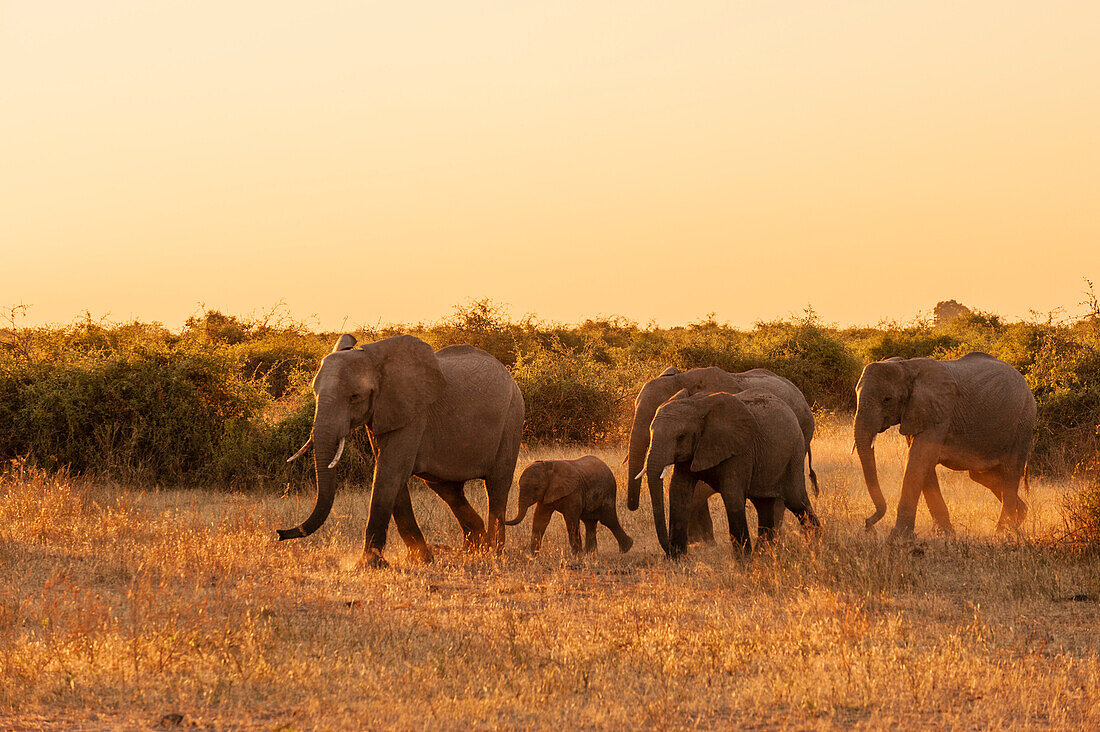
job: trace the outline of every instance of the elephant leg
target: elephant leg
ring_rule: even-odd
[[[820,528],[821,523],[808,499],[804,501],[795,502],[785,507],[792,512],[800,523],[803,533],[811,533]],[[782,505],[781,500],[777,500],[777,504]]]
[[[502,552],[505,544],[505,516],[509,493],[511,488],[514,470],[509,469],[507,472],[486,477],[485,482],[488,503],[487,528],[487,540],[490,546],[498,553]]]
[[[402,491],[407,492],[407,484],[412,472],[416,449],[420,439],[419,433],[397,431],[376,445],[376,463],[371,495],[369,514],[365,535],[364,555],[360,565],[381,566],[386,564],[383,555],[388,528],[393,515],[395,502]]]
[[[934,472],[941,446],[936,441],[916,438],[911,444],[903,477],[901,495],[898,506],[896,524],[889,537],[890,541],[910,538],[914,535],[917,506],[930,472]]]
[[[726,512],[731,540],[735,553],[749,555],[752,551],[752,545],[748,529],[744,499],[737,500],[723,491],[722,497]]]
[[[969,471],[970,477],[978,483],[987,487],[1002,503],[1002,507],[997,526],[998,532],[1008,529],[1015,529],[1023,522],[1027,512],[1027,506],[1019,496],[1019,484],[1022,476],[1017,471],[1008,471],[1003,466],[987,471]]]
[[[596,527],[597,523],[597,519],[585,519],[585,534],[584,551],[587,553],[592,553],[596,551],[597,547]]]
[[[776,498],[754,497],[750,499],[757,511],[758,525],[758,543],[762,545],[772,543],[776,536],[775,521],[775,508]]]
[[[922,493],[931,515],[940,531],[948,537],[953,538],[956,534],[950,520],[948,509],[942,495],[936,471],[933,467],[927,477]]]
[[[996,474],[996,471],[980,471],[972,470],[968,472],[969,477],[976,482],[988,488],[998,501],[1003,504],[1004,498],[1000,476]]]
[[[583,547],[580,529],[580,520],[578,515],[574,514],[570,515],[564,515],[566,524],[569,542],[571,548],[574,554],[579,554],[583,552]]]
[[[714,544],[715,541],[712,518],[710,511],[709,500],[714,491],[705,483],[701,481],[696,484],[692,498],[691,515],[688,531],[688,542]]]
[[[464,547],[469,548],[483,545],[485,537],[485,526],[479,514],[470,504],[464,494],[464,483],[459,481],[426,481],[430,488],[438,494],[447,504],[458,521],[464,536]]]
[[[406,545],[409,557],[415,561],[429,563],[433,561],[433,555],[427,544],[415,517],[411,500],[411,494],[407,484],[404,489],[398,493],[394,503],[393,512],[393,517],[399,533]]]
[[[614,504],[608,504],[600,511],[599,521],[609,529],[610,529],[617,540],[621,554],[628,552],[633,545],[633,540],[623,529],[618,519]]]
[[[775,521],[773,527],[778,534],[786,510],[790,511],[797,518],[804,533],[811,531],[820,526],[820,522],[814,511],[807,492],[804,468],[801,460],[789,465],[783,480],[783,488],[781,492],[781,497],[774,501],[774,509]]]
[[[676,558],[686,553],[688,544],[688,523],[691,518],[691,501],[694,495],[696,481],[677,466],[674,470],[669,486],[669,530],[670,556]]]
[[[553,514],[553,509],[542,504],[538,504],[533,515],[531,540],[529,549],[531,554],[538,554],[545,531]]]

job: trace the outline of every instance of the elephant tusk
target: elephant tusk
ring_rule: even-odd
[[[645,469],[644,468],[635,476],[634,480],[641,480],[645,473]]]
[[[313,438],[312,433],[310,437],[307,441],[295,454],[288,458],[286,462],[289,463],[293,461],[302,456],[313,443]]]
[[[335,467],[339,461],[341,457],[344,450],[346,438],[341,438],[340,442],[338,446],[337,451],[334,457],[328,466],[330,469]]]
[[[671,463],[665,467],[660,476],[662,480],[665,480],[674,467]]]

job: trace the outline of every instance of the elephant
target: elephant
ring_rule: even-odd
[[[375,462],[362,566],[384,566],[383,551],[391,515],[412,558],[428,562],[433,558],[414,515],[408,485],[409,476],[418,476],[447,503],[461,526],[467,546],[486,544],[503,551],[505,511],[520,447],[525,408],[521,392],[507,369],[491,355],[470,345],[453,345],[434,352],[430,345],[410,335],[398,335],[355,348],[356,338],[344,333],[323,360],[312,384],[316,402],[313,428],[308,442],[288,460],[296,459],[314,445],[317,497],[313,512],[297,527],[277,531],[280,541],[308,536],[321,527],[330,512],[335,492],[334,470],[343,452],[348,433],[365,425]],[[464,481],[484,478],[488,501],[488,528],[464,496]]]
[[[655,525],[661,547],[674,559],[687,551],[690,504],[696,484],[701,480],[722,496],[734,549],[747,556],[753,550],[746,519],[745,499],[752,500],[757,510],[760,541],[768,542],[775,535],[775,501],[780,498],[799,520],[805,530],[821,526],[806,491],[804,434],[796,416],[784,400],[765,389],[753,388],[733,394],[721,392],[691,395],[683,389],[658,408],[650,426],[651,436],[644,469],[653,496],[663,494],[663,480],[672,468],[669,496],[670,512],[667,532],[663,522],[663,506],[655,505]]]
[[[731,373],[716,367],[694,368],[682,372],[670,366],[659,376],[650,380],[643,386],[635,400],[635,410],[630,432],[628,452],[628,487],[627,504],[630,511],[638,510],[644,461],[650,438],[650,425],[658,407],[683,389],[688,394],[723,392],[736,393],[751,389],[763,389],[782,399],[796,416],[803,437],[810,478],[816,496],[819,492],[817,477],[812,465],[811,444],[815,428],[813,413],[803,394],[791,381],[766,369],[758,368],[739,373]],[[713,494],[706,486],[697,486],[693,500],[692,517],[689,533],[692,541],[714,541],[713,528],[707,499]],[[656,520],[659,502],[662,524],[664,495],[651,495]],[[777,503],[776,526],[781,522],[784,510],[782,503]]]
[[[566,522],[570,545],[574,553],[582,552],[579,522],[585,522],[586,532],[583,550],[590,553],[596,551],[596,525],[601,523],[613,532],[622,554],[628,552],[634,543],[620,525],[616,510],[616,481],[610,468],[599,458],[589,455],[573,460],[546,460],[534,462],[525,469],[519,478],[519,500],[517,516],[505,524],[514,526],[522,521],[531,505],[537,504],[533,520],[530,550],[533,555],[538,553],[543,535],[554,512],[561,512]]]
[[[1036,402],[1024,378],[1014,367],[986,353],[973,352],[953,360],[940,361],[929,358],[892,358],[867,364],[856,387],[857,407],[853,428],[855,448],[859,456],[867,489],[876,509],[864,524],[869,531],[887,511],[878,478],[874,447],[875,436],[896,424],[909,446],[895,526],[890,535],[891,541],[913,536],[918,501],[922,493],[938,529],[949,536],[955,535],[936,475],[937,464],[956,471],[968,471],[971,478],[989,489],[1003,504],[997,529],[1016,528],[1024,519],[1028,508],[1018,495],[1021,478],[1025,480],[1036,415]]]

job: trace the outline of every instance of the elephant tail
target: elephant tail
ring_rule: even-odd
[[[812,461],[812,452],[809,442],[806,446],[807,450],[807,463],[809,471],[809,475],[815,497],[819,496],[820,494],[817,475],[813,468]]]

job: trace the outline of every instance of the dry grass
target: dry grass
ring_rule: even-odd
[[[1024,537],[992,537],[998,506],[986,490],[950,474],[941,482],[961,539],[949,543],[932,537],[926,511],[918,517],[919,544],[890,548],[860,528],[869,509],[845,424],[827,423],[814,449],[824,492],[817,502],[825,527],[822,537],[806,542],[788,521],[776,552],[745,562],[732,560],[728,544],[694,549],[686,561],[674,565],[660,558],[647,510],[619,513],[638,544],[622,557],[603,528],[599,556],[578,561],[568,554],[561,518],[555,518],[538,559],[523,555],[531,519],[512,531],[504,557],[461,553],[457,526],[442,502],[424,490],[413,497],[428,539],[440,545],[434,566],[408,565],[395,530],[391,532],[390,571],[354,571],[365,521],[366,495],[345,490],[326,528],[310,539],[276,545],[272,528],[304,517],[312,496],[283,497],[194,491],[142,492],[17,471],[0,483],[0,728],[149,728],[170,713],[183,715],[183,726],[283,729],[386,727],[437,728],[828,726],[1100,727],[1099,570],[1095,562],[1053,549],[1046,540],[1061,530],[1064,486],[1033,485],[1030,520]],[[881,474],[893,507],[904,453],[895,434],[879,443]],[[621,453],[597,450],[624,482]],[[520,457],[575,456],[580,450],[546,450]],[[716,528],[725,526],[715,501]],[[480,487],[469,493],[485,505]]]

